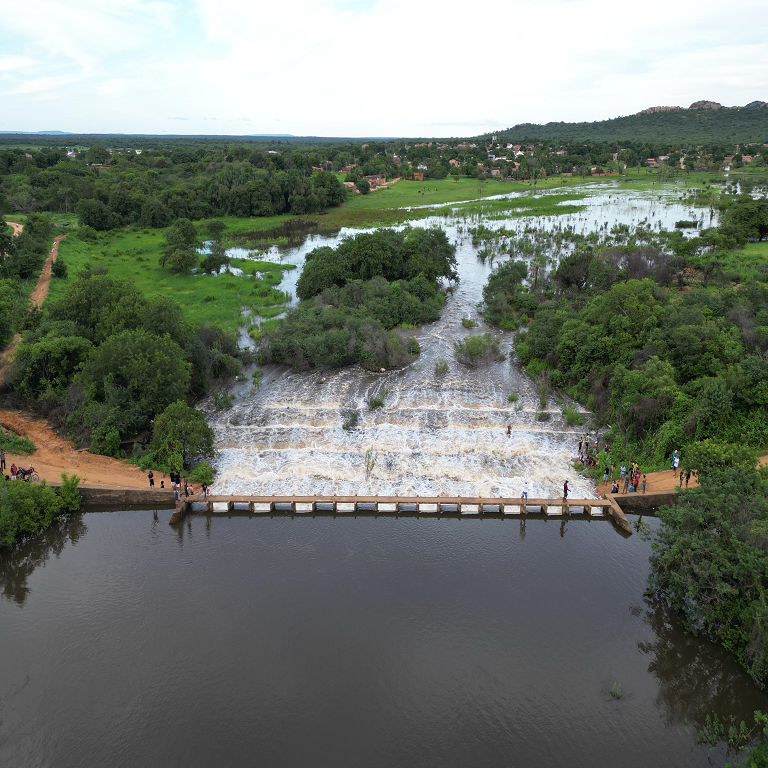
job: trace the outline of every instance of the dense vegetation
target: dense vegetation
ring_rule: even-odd
[[[542,125],[526,123],[498,132],[497,138],[507,140],[541,140],[606,142],[611,141],[690,142],[768,142],[768,108],[726,109],[682,109],[678,111],[643,113],[601,121],[573,123],[553,122]]]
[[[0,349],[7,344],[19,325],[23,323],[27,309],[29,281],[40,269],[44,261],[50,240],[50,222],[48,217],[40,214],[31,214],[28,219],[20,235],[13,237],[11,228],[0,222]]]
[[[486,319],[506,329],[525,328],[518,338],[517,352],[530,374],[543,383],[565,389],[613,426],[612,444],[647,467],[663,467],[673,449],[683,450],[691,442],[713,438],[760,447],[768,445],[768,334],[768,271],[759,272],[752,281],[743,281],[740,272],[726,273],[719,262],[731,250],[768,234],[768,203],[745,196],[726,200],[721,226],[686,240],[678,234],[657,236],[657,243],[638,242],[636,233],[617,246],[618,235],[599,245],[575,238],[571,249],[565,248],[556,268],[546,278],[539,273],[524,285],[528,269],[523,261],[508,261],[495,270],[484,290]],[[683,293],[675,289],[690,271],[694,265],[697,269]]]
[[[80,496],[78,490],[79,478],[75,475],[68,477],[62,473],[62,482],[58,492],[43,481],[39,484],[31,482],[5,480],[4,476],[0,476],[0,549],[10,547],[27,537],[35,535],[45,530],[62,515],[80,510]]]
[[[172,149],[143,151],[140,155],[133,150],[109,152],[103,145],[94,145],[75,157],[68,157],[63,147],[47,147],[33,153],[11,148],[0,151],[0,211],[77,213],[80,223],[100,231],[136,223],[151,227],[166,227],[178,218],[199,219],[225,215],[242,217],[265,216],[289,212],[295,214],[316,213],[343,202],[348,192],[334,174],[325,171],[313,172],[313,163],[323,161],[310,149],[288,149],[283,152],[219,145],[195,150],[181,142]]]
[[[649,579],[650,593],[668,602],[680,613],[687,630],[707,634],[731,651],[762,688],[768,683],[768,542],[768,475],[765,470],[756,471],[754,453],[750,455],[742,447],[717,444],[695,451],[686,465],[698,472],[702,485],[683,494],[675,507],[660,510],[658,514],[663,523],[653,542],[652,570]]]
[[[18,393],[62,422],[68,432],[89,442],[92,450],[119,456],[121,442],[142,433],[153,418],[176,400],[208,394],[214,379],[239,373],[241,355],[234,336],[210,325],[195,326],[186,319],[179,304],[170,296],[145,296],[127,280],[87,272],[71,280],[60,299],[47,303],[44,313],[38,316],[18,347],[8,380]]]
[[[288,363],[300,370],[317,366],[341,366],[357,362],[370,369],[398,367],[407,364],[420,351],[416,339],[394,329],[398,326],[409,327],[437,320],[444,297],[438,286],[438,278],[456,279],[454,248],[442,230],[405,229],[405,231],[383,230],[346,239],[336,250],[326,247],[317,248],[306,256],[306,265],[297,286],[297,294],[303,301],[261,342],[262,361]]]

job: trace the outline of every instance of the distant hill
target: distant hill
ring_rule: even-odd
[[[697,101],[688,108],[669,106],[651,107],[633,115],[603,121],[571,123],[553,122],[542,125],[525,123],[494,133],[499,140],[520,141],[537,139],[582,141],[617,141],[624,140],[658,142],[702,143],[717,142],[739,143],[768,142],[768,102],[754,101],[744,107],[725,107],[713,101]]]
[[[33,132],[27,131],[0,131],[0,134],[23,135],[64,135],[68,132],[57,130],[42,130]]]

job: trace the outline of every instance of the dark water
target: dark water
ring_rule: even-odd
[[[653,609],[642,600],[650,546],[636,535],[625,540],[605,521],[358,518],[264,518],[193,515],[176,531],[168,525],[169,511],[82,514],[0,562],[0,766],[574,766],[708,766],[707,749],[694,746],[696,727],[711,710],[743,716],[768,704],[726,654],[708,642],[683,636],[674,617]],[[622,685],[623,697],[616,701],[609,692],[614,682]]]

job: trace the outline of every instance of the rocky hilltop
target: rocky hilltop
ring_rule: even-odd
[[[706,100],[701,100],[693,103],[687,108],[691,110],[743,109],[764,108],[768,107],[768,102],[760,101],[753,101],[743,106],[726,107],[718,102]],[[666,112],[676,112],[685,109],[679,106],[654,106],[635,113],[639,115]]]
[[[682,107],[676,106],[654,106],[641,111],[636,114],[647,114],[663,112],[680,111]]]

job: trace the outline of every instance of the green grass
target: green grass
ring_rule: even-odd
[[[757,278],[760,268],[765,265],[768,260],[768,240],[763,242],[749,243],[740,251],[712,253],[692,258],[688,262],[694,267],[702,269],[710,262],[717,261],[723,273],[733,279],[737,274],[739,283],[744,284]]]
[[[251,272],[256,271],[262,275],[259,279],[250,274],[236,276],[231,274],[211,275],[177,274],[166,268],[161,268],[158,262],[164,242],[164,231],[131,229],[105,233],[95,241],[82,241],[72,233],[59,245],[59,257],[68,265],[69,277],[65,280],[52,278],[49,299],[54,300],[63,294],[69,281],[82,269],[106,267],[109,275],[128,279],[146,295],[157,294],[171,296],[180,303],[189,319],[196,324],[212,323],[234,331],[242,321],[241,310],[245,308],[275,314],[273,307],[282,307],[288,297],[276,288],[284,270],[294,268],[268,262],[233,258],[232,265]]]

